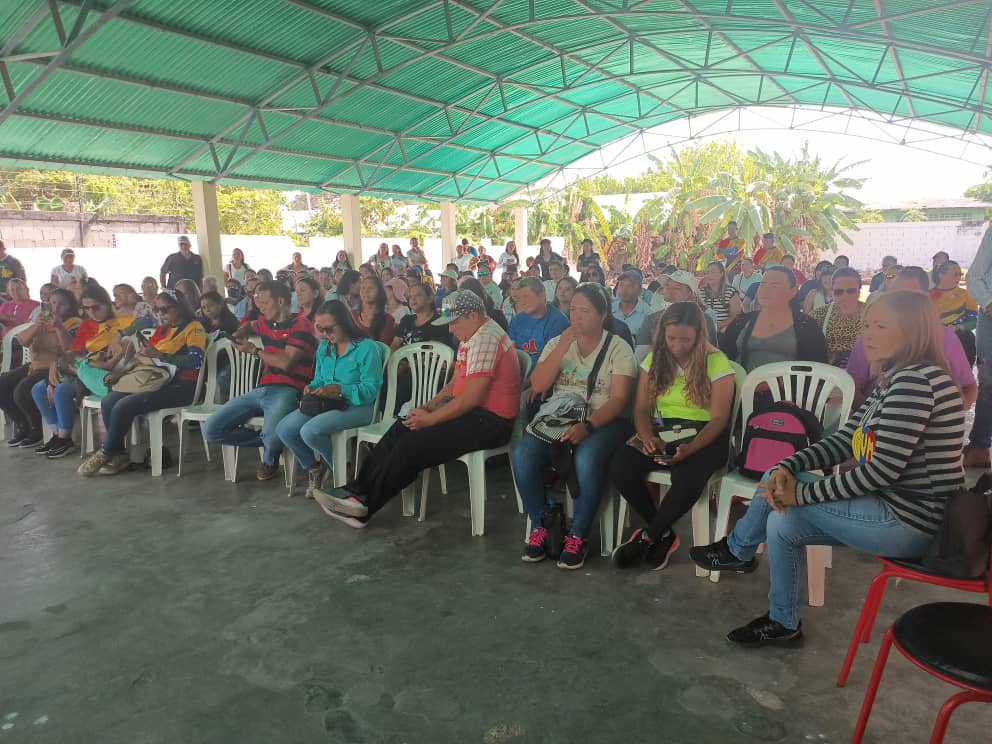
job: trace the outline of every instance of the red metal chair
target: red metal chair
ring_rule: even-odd
[[[888,656],[893,646],[912,663],[929,674],[963,690],[947,699],[939,710],[929,744],[942,744],[951,715],[961,704],[969,702],[992,703],[992,645],[987,641],[992,635],[992,607],[978,604],[941,602],[918,606],[903,614],[885,633],[866,693],[863,704],[852,739],[852,744],[861,744]]]
[[[984,579],[964,580],[950,578],[927,571],[919,561],[879,558],[882,564],[882,569],[872,581],[869,589],[836,684],[841,687],[845,685],[860,643],[869,642],[878,611],[889,579],[898,578],[964,591],[989,594],[990,586],[988,578],[992,573],[992,552],[990,552],[989,571]],[[992,594],[988,603],[992,606]]]

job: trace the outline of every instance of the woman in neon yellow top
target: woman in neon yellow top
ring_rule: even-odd
[[[727,462],[729,442],[729,423],[734,397],[734,371],[727,357],[709,342],[703,310],[694,302],[680,302],[670,306],[662,315],[653,350],[642,363],[633,414],[636,438],[616,451],[611,461],[610,474],[613,485],[649,526],[645,529],[638,529],[614,551],[613,560],[619,568],[645,564],[651,570],[663,569],[680,542],[672,527],[696,502],[710,476]],[[670,469],[672,486],[657,507],[645,481],[651,471]],[[661,427],[668,429],[674,425],[698,432],[691,440],[680,445],[672,452],[666,452],[666,444],[657,436]]]

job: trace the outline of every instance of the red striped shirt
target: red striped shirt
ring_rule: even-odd
[[[262,339],[263,351],[267,353],[282,353],[290,346],[298,349],[304,353],[289,370],[277,369],[264,363],[259,385],[287,385],[301,391],[312,379],[313,365],[316,347],[313,324],[304,315],[291,315],[285,322],[271,322],[261,317],[251,323],[252,331]]]

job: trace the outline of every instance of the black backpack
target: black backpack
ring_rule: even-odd
[[[777,401],[759,408],[752,413],[745,424],[741,451],[736,463],[741,474],[756,480],[783,460],[822,438],[823,429],[819,420],[810,412],[789,401]]]

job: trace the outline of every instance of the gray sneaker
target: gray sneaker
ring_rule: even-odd
[[[126,452],[118,452],[112,454],[109,460],[99,471],[99,475],[103,476],[108,475],[115,475],[129,469],[131,464],[130,455]]]

